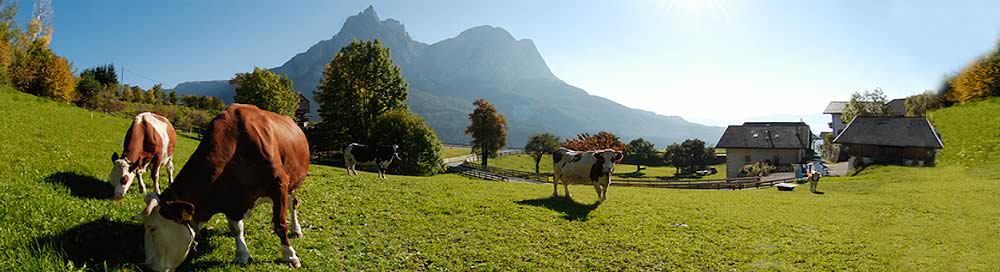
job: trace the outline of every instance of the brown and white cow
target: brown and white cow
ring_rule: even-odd
[[[164,117],[150,112],[145,112],[137,115],[126,133],[123,144],[123,151],[120,157],[117,152],[113,153],[111,160],[113,164],[108,181],[114,186],[114,198],[119,199],[123,198],[134,179],[138,179],[142,193],[146,193],[146,188],[141,175],[146,172],[147,167],[151,165],[150,174],[153,181],[154,192],[160,193],[160,187],[158,182],[160,166],[167,166],[168,183],[173,181],[174,166],[172,160],[176,136],[175,130],[171,123]]]
[[[607,190],[610,184],[610,177],[614,170],[614,164],[623,159],[623,153],[609,149],[603,150],[581,152],[563,148],[553,152],[553,163],[554,181],[553,196],[558,196],[558,185],[560,181],[563,183],[566,197],[571,197],[570,193],[568,189],[568,184],[592,184],[596,190],[598,198],[597,203],[603,202],[606,198]]]
[[[149,194],[146,198],[147,204],[142,214],[144,220],[146,264],[155,271],[173,270],[185,259],[197,232],[214,214],[223,213],[227,218],[236,243],[236,256],[233,261],[244,265],[251,260],[245,240],[243,220],[259,200],[272,202],[272,226],[283,247],[283,260],[295,267],[300,267],[300,261],[289,242],[287,216],[290,212],[292,225],[291,232],[295,237],[303,234],[295,213],[298,205],[296,191],[303,183],[308,171],[310,160],[309,148],[305,135],[291,118],[265,111],[251,105],[233,104],[213,119],[202,141],[178,175],[176,181],[159,195]]]

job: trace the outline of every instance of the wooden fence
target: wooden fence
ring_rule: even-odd
[[[537,181],[546,183],[551,182],[551,176],[553,175],[547,173],[537,174],[533,172],[520,171],[494,167],[484,167],[481,165],[473,163],[471,161],[467,161],[461,166],[469,168],[493,173],[505,176]]]

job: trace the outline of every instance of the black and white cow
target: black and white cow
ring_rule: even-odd
[[[349,175],[357,175],[355,168],[356,165],[377,165],[380,178],[385,178],[385,172],[393,159],[401,159],[398,154],[398,145],[364,145],[356,143],[345,144],[343,149],[343,153],[347,170]]]
[[[597,192],[598,198],[598,203],[603,202],[606,198],[607,189],[610,184],[610,177],[614,170],[614,164],[623,159],[623,153],[610,149],[584,152],[580,151],[575,151],[563,148],[558,150],[553,153],[553,166],[554,182],[553,196],[558,196],[558,185],[561,180],[563,182],[566,197],[571,197],[568,187],[569,183],[578,184],[592,184]]]

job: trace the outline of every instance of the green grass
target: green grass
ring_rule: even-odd
[[[596,198],[591,186],[571,186],[575,199],[550,198],[551,186],[480,181],[445,174],[427,178],[391,176],[383,181],[370,172],[348,178],[342,169],[314,165],[301,193],[300,215],[306,237],[292,241],[308,271],[378,270],[521,270],[542,271],[669,270],[892,271],[997,271],[1000,264],[1000,179],[983,177],[961,166],[944,163],[936,168],[873,167],[854,178],[825,178],[820,184],[821,196],[804,191],[780,192],[774,190],[722,191],[681,190],[611,187],[608,201],[599,206],[593,205]],[[122,201],[109,201],[110,187],[102,181],[108,170],[110,152],[117,151],[129,120],[90,112],[0,88],[0,206],[0,271],[66,271],[68,262],[94,270],[138,270],[142,255],[140,222],[128,218],[142,208],[141,196],[132,192]],[[280,257],[278,242],[268,227],[269,212],[265,205],[246,221],[248,246],[256,261],[246,267],[230,264],[235,248],[222,216],[216,216],[202,233],[204,248],[180,269],[212,270],[285,271],[290,269],[272,262]],[[176,158],[180,168],[196,145],[194,139],[179,139]],[[948,147],[963,145],[952,140]]]
[[[938,159],[942,164],[962,166],[983,175],[1000,178],[1000,167],[995,167],[1000,159],[1000,98],[994,98],[989,100],[969,103],[964,105],[937,110],[928,114],[941,135],[945,148],[939,155]]]
[[[454,147],[442,146],[442,159],[444,159],[463,156],[471,154],[471,150],[470,148],[462,147]]]
[[[615,179],[634,180],[653,180],[658,179],[681,180],[690,180],[725,179],[726,175],[726,169],[725,165],[714,165],[718,173],[699,177],[675,177],[676,169],[670,166],[646,166],[646,169],[636,173],[636,166],[628,164],[617,164],[615,167]],[[525,154],[519,154],[515,155],[510,155],[492,159],[489,162],[490,166],[514,170],[533,172],[535,171],[535,166],[533,158],[529,155]],[[540,172],[545,173],[552,173],[552,165],[551,156],[544,156],[540,162],[539,167]]]

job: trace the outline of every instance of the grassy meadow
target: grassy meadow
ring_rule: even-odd
[[[611,187],[607,202],[594,206],[595,194],[591,186],[571,186],[574,199],[551,198],[551,186],[474,180],[448,174],[431,177],[390,176],[385,181],[368,172],[351,178],[340,168],[314,166],[300,194],[300,217],[306,237],[292,241],[307,271],[400,270],[529,270],[533,271],[680,270],[722,271],[739,270],[814,271],[846,270],[859,271],[1000,271],[1000,176],[980,174],[997,170],[999,157],[974,150],[996,150],[997,129],[983,130],[982,122],[1000,123],[996,114],[1000,101],[995,100],[934,112],[934,118],[944,137],[946,149],[937,168],[871,167],[857,177],[824,178],[819,188],[824,194],[810,194],[807,189],[781,193],[776,190],[714,191]],[[141,222],[129,218],[142,208],[142,198],[135,185],[123,201],[110,201],[111,187],[105,182],[111,152],[121,151],[121,140],[130,120],[64,105],[2,88],[0,101],[0,236],[0,271],[58,271],[74,269],[124,271],[138,271],[143,258]],[[247,223],[247,240],[254,262],[244,267],[230,263],[236,251],[223,216],[217,215],[200,235],[201,245],[180,270],[210,270],[285,271],[289,268],[273,262],[281,256],[277,238],[270,232],[268,207],[264,204]],[[195,139],[180,137],[175,157],[179,171],[198,143]],[[510,163],[526,167],[533,171],[533,164]]]
[[[471,149],[466,147],[458,147],[442,146],[442,159],[457,157],[463,156],[471,154]]]

